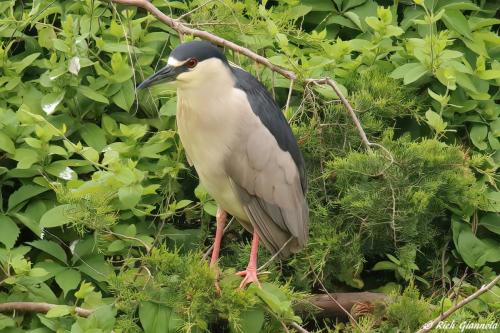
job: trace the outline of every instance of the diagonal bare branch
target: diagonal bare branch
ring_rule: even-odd
[[[201,30],[189,27],[184,24],[180,21],[172,18],[162,12],[150,2],[146,0],[112,0],[112,2],[119,4],[130,5],[142,8],[153,15],[159,20],[175,30],[181,35],[192,35],[211,42],[224,48],[228,48],[246,56],[256,62],[265,66],[289,79],[294,80],[296,79],[296,74],[273,64],[266,58],[250,50],[211,33]]]
[[[429,322],[423,325],[423,327],[415,333],[425,333],[430,331],[436,327],[439,323],[447,318],[456,311],[492,288],[497,284],[500,283],[500,274],[487,284],[482,286],[475,292],[464,299],[446,311],[442,313],[436,318]]]

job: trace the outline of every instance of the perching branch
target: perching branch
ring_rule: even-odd
[[[307,301],[320,310],[320,315],[326,317],[346,317],[345,309],[352,309],[355,305],[362,304],[368,306],[372,305],[377,302],[385,302],[389,298],[384,294],[368,292],[355,292],[351,293],[340,293],[320,294],[312,295]],[[0,313],[16,311],[26,312],[45,313],[59,305],[40,302],[8,302],[0,304]],[[79,307],[75,307],[74,310],[77,315],[83,317],[88,317],[95,311]],[[303,304],[299,304],[294,308],[299,313],[307,310],[307,305]],[[297,328],[292,322],[292,327]],[[492,287],[486,287],[485,291]],[[331,301],[333,297],[336,302]]]
[[[500,282],[500,275],[498,275],[490,283],[481,286],[478,290],[449,309],[441,314],[436,318],[429,322],[423,325],[421,329],[416,333],[425,333],[430,331],[438,325],[438,323],[442,321],[447,318],[456,311],[464,306],[484,293],[489,290],[498,283]]]
[[[46,313],[50,310],[59,305],[40,302],[9,302],[5,303],[0,303],[0,313],[16,311],[27,312]],[[95,311],[78,307],[75,307],[74,310],[77,315],[83,317],[88,317]]]
[[[266,58],[250,50],[211,33],[186,26],[179,20],[171,18],[162,12],[150,2],[146,0],[112,0],[114,3],[134,6],[142,8],[170,27],[175,30],[181,35],[192,35],[211,42],[222,47],[227,48],[244,55],[258,63],[263,65],[291,80],[295,80],[296,76],[294,72],[284,69],[273,64]]]

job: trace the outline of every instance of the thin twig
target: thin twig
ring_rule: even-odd
[[[394,247],[397,248],[397,241],[396,224],[395,220],[396,210],[396,205],[395,192],[391,181],[389,181],[389,185],[391,190],[392,202],[392,211],[391,226],[393,230],[393,235]]]
[[[215,0],[209,0],[203,3],[191,10],[183,14],[177,18],[177,20],[181,20],[187,16],[188,16],[193,13],[205,6],[214,1]]]
[[[143,246],[144,246],[148,254],[150,252],[151,248],[151,246],[150,246],[142,240],[138,238],[130,236],[125,235],[123,234],[117,233],[110,231],[106,231],[106,233],[122,238],[139,242]]]
[[[29,312],[46,313],[53,308],[60,305],[41,302],[8,302],[0,304],[0,313],[5,312],[20,311],[25,312]],[[94,310],[85,309],[80,307],[75,307],[74,310],[77,315],[83,317],[87,317],[91,315],[94,311]]]
[[[274,255],[265,263],[261,266],[259,267],[257,271],[261,271],[262,270],[266,267],[272,262],[276,259],[276,258],[289,243],[294,237],[293,236],[289,238]]]
[[[361,330],[363,332],[364,332],[356,320],[349,311],[348,311],[337,300],[329,293],[327,289],[324,285],[314,269],[311,270],[314,275],[316,280],[320,285],[322,289],[322,291],[326,293],[331,300],[343,311],[352,322],[354,326]],[[312,264],[310,260],[309,259],[309,263],[312,269]]]
[[[290,81],[290,83],[287,99],[285,109],[285,111],[287,111],[289,107],[292,94],[294,81],[292,78]]]
[[[146,0],[111,0],[115,3],[134,6],[142,8],[170,27],[175,30],[181,35],[191,35],[211,42],[224,48],[228,48],[244,55],[258,63],[264,65],[287,78],[292,79],[296,79],[296,76],[294,72],[284,69],[273,64],[266,58],[246,48],[206,31],[188,27],[178,20],[174,19],[160,11],[160,10],[151,3]]]
[[[371,151],[371,147],[373,144],[369,141],[365,132],[361,125],[361,124],[354,110],[347,99],[342,93],[340,89],[337,85],[335,81],[329,78],[324,78],[320,79],[305,79],[306,84],[310,83],[319,85],[324,84],[329,85],[333,89],[348,111],[351,118],[357,129],[363,143],[367,151]]]
[[[303,333],[311,333],[305,329],[299,325],[299,324],[295,322],[291,322],[290,325],[291,326],[297,330],[298,332]]]
[[[445,312],[441,314],[436,318],[429,322],[423,325],[421,329],[415,333],[425,333],[430,331],[437,326],[439,322],[440,322],[447,318],[456,311],[464,306],[484,293],[489,290],[498,283],[500,282],[500,275],[497,275],[490,283],[481,286],[478,290],[449,309]]]

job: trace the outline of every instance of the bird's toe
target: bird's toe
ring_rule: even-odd
[[[239,286],[240,289],[244,289],[247,285],[253,282],[255,282],[260,289],[261,285],[258,279],[257,269],[249,269],[247,268],[246,270],[239,272],[236,273],[236,275],[244,277]]]

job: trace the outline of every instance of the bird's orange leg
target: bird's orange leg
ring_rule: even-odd
[[[244,276],[244,278],[240,284],[239,288],[243,288],[255,281],[260,288],[261,286],[257,276],[257,257],[258,249],[259,237],[255,229],[253,233],[253,238],[251,248],[251,252],[249,262],[246,270],[236,273],[236,274],[240,276]]]
[[[217,211],[216,218],[216,233],[210,262],[210,266],[214,266],[218,259],[220,250],[221,242],[223,235],[224,228],[226,223],[226,218],[227,216],[226,212],[219,207]]]
[[[217,211],[216,218],[216,233],[210,263],[210,267],[214,267],[218,259],[220,251],[221,242],[226,222],[227,215],[226,212],[219,207]],[[217,269],[215,285],[216,290],[219,295],[221,294],[221,290],[219,284],[219,272]]]

